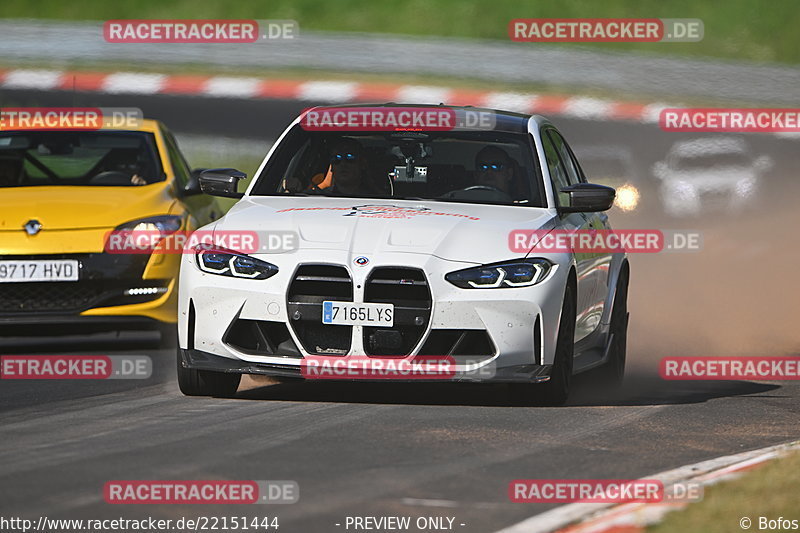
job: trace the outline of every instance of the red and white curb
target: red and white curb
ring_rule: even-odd
[[[592,503],[571,503],[534,516],[502,530],[496,533],[544,533],[548,532],[569,533],[609,533],[616,532],[635,533],[642,532],[648,526],[659,522],[668,513],[685,507],[690,504],[686,502],[670,502],[668,503],[630,503],[614,504]],[[792,451],[800,450],[800,441],[778,445],[733,455],[725,456],[648,476],[642,479],[657,479],[662,481],[665,487],[677,483],[697,483],[706,486],[737,477],[746,471],[772,459],[783,456]]]
[[[649,103],[613,100],[582,96],[491,91],[418,85],[400,85],[387,83],[320,80],[316,81],[243,77],[162,74],[158,73],[72,71],[32,69],[0,69],[0,88],[11,89],[52,91],[60,90],[114,94],[153,95],[162,94],[247,99],[278,99],[328,103],[385,102],[428,104],[467,105],[530,114],[538,114],[586,120],[636,122],[644,124],[658,124],[661,109],[683,106],[661,102]],[[800,132],[773,133],[780,138],[800,139]]]
[[[643,103],[618,101],[586,97],[488,91],[417,85],[401,85],[386,83],[336,81],[309,81],[236,77],[124,72],[111,73],[49,70],[12,69],[0,71],[0,88],[30,90],[54,90],[145,95],[167,94],[250,99],[285,99],[332,103],[361,102],[384,102],[461,105],[469,105],[531,114],[535,113],[584,119],[632,121],[646,123],[657,123],[660,110],[670,105],[659,103]]]

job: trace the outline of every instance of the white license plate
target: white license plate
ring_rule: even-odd
[[[9,260],[0,262],[0,283],[19,282],[78,281],[79,277],[79,266],[77,260]]]
[[[330,301],[323,301],[322,323],[326,324],[343,325],[348,325],[352,326],[357,325],[379,327],[393,327],[394,309],[393,304],[368,303],[357,303]]]

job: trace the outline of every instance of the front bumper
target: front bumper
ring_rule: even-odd
[[[315,379],[305,376],[303,370],[303,363],[293,364],[270,362],[255,363],[221,356],[194,349],[179,349],[180,360],[183,367],[198,370],[228,373],[262,375],[279,378],[290,379]],[[399,375],[382,378],[374,378],[364,377],[339,379],[339,381],[381,381],[425,383],[438,382],[498,382],[535,383],[548,381],[552,365],[522,365],[517,367],[504,367],[500,373],[495,372],[490,378],[485,368],[474,371],[462,371],[451,377],[427,377],[423,380],[416,378],[405,378]]]
[[[556,338],[568,268],[556,268],[547,280],[533,287],[506,289],[460,289],[445,281],[444,275],[467,265],[420,254],[389,254],[365,268],[354,265],[350,253],[338,251],[326,253],[325,265],[335,266],[347,272],[352,285],[352,302],[370,301],[369,285],[374,273],[381,269],[403,268],[423,272],[430,294],[429,315],[417,313],[426,303],[418,303],[414,310],[423,320],[419,336],[397,353],[376,353],[369,345],[369,328],[354,327],[343,335],[348,339],[345,345],[339,344],[328,353],[320,354],[318,337],[309,342],[308,331],[301,328],[299,322],[308,318],[305,308],[295,305],[299,299],[293,284],[303,265],[320,265],[319,254],[293,254],[288,265],[279,265],[279,272],[267,280],[245,280],[204,273],[197,268],[192,255],[183,256],[179,302],[179,341],[185,366],[203,370],[273,375],[279,377],[302,377],[303,365],[316,356],[359,360],[413,358],[430,355],[454,357],[456,376],[445,380],[531,382],[547,380],[553,362]],[[465,333],[471,340],[485,334],[489,341],[479,350],[447,351],[451,345],[439,339],[452,335],[453,339]],[[243,343],[241,331],[251,327],[251,340]],[[263,256],[264,260],[276,263],[277,256]],[[308,323],[313,326],[317,317],[313,314]]]
[[[83,322],[99,325],[102,321],[123,323],[127,317],[133,322],[140,318],[146,323],[151,321],[175,323],[177,307],[176,275],[179,259],[138,254],[83,253],[79,254],[11,255],[0,256],[1,260],[73,259],[79,262],[79,281],[26,282],[0,283],[0,325],[27,324],[79,324]],[[126,294],[127,289],[150,288],[158,291],[153,294]]]

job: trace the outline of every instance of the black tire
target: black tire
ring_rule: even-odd
[[[511,384],[512,396],[515,401],[527,405],[561,406],[568,400],[572,376],[574,361],[574,342],[576,315],[576,301],[573,287],[568,284],[565,290],[558,330],[554,364],[551,370],[550,380],[541,384]]]
[[[241,374],[235,373],[225,373],[192,369],[183,367],[181,354],[179,349],[177,355],[177,371],[179,388],[184,395],[191,396],[209,396],[227,398],[234,397],[241,379]]]
[[[611,346],[609,350],[609,360],[600,368],[600,377],[602,384],[612,388],[617,388],[623,384],[626,362],[627,340],[627,331],[629,315],[627,307],[627,300],[629,277],[626,269],[622,273],[617,285],[609,332],[613,336]]]

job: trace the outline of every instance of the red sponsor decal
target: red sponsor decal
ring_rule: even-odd
[[[0,378],[5,379],[105,379],[111,376],[112,370],[112,360],[107,356],[45,356],[33,355],[23,356],[0,356]]]
[[[662,130],[672,132],[765,132],[769,133],[786,132],[800,132],[800,109],[766,108],[762,109],[750,108],[667,108],[660,111],[659,124]]]
[[[302,364],[301,371],[302,376],[307,379],[362,380],[431,380],[452,379],[456,374],[456,362],[452,356],[416,356],[412,358],[387,356],[376,357],[358,356],[339,357],[335,356],[307,356]]]
[[[362,206],[344,207],[302,207],[288,208],[276,211],[278,213],[301,211],[345,211],[344,216],[355,216],[367,218],[381,218],[404,219],[412,218],[418,216],[447,216],[463,218],[470,220],[478,220],[481,218],[463,214],[433,211],[428,208],[421,208],[401,207],[390,205],[360,205]]]
[[[256,481],[221,481],[213,480],[205,481],[149,480],[143,481],[108,481],[104,487],[104,500],[110,504],[251,504],[257,502],[259,495],[259,488]]]
[[[511,40],[521,42],[657,42],[662,40],[664,36],[664,25],[662,21],[654,18],[638,19],[608,18],[531,18],[527,19],[514,19],[509,22],[508,33]]]
[[[690,357],[679,356],[662,358],[659,365],[659,372],[662,379],[669,380],[760,380],[764,381],[783,380],[800,380],[800,357],[734,357],[730,356],[714,357]]]
[[[664,496],[664,487],[662,482],[658,480],[629,480],[609,479],[605,480],[591,479],[520,479],[510,482],[508,489],[508,495],[511,502],[526,503],[555,503],[578,502],[603,503],[634,502],[652,503],[662,501]]]

